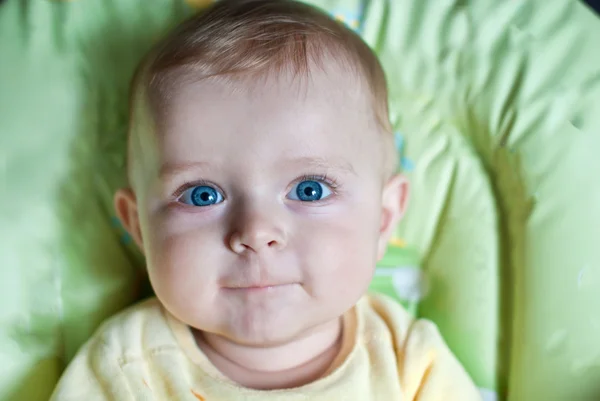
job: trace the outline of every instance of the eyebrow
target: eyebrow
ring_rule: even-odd
[[[353,167],[352,164],[347,161],[339,159],[328,159],[320,157],[300,157],[289,160],[284,161],[287,163],[295,164],[312,167],[312,168],[333,169],[342,171],[356,175],[356,172]]]
[[[326,169],[332,169],[341,171],[356,175],[356,172],[353,167],[352,164],[344,160],[328,159],[320,157],[299,157],[297,158],[284,160],[281,164],[288,164],[305,166],[313,168]],[[168,163],[163,164],[159,170],[159,176],[163,181],[189,171],[197,171],[205,169],[211,165],[211,163],[202,161],[197,162],[181,163],[176,164]]]
[[[207,162],[199,161],[200,162],[178,163],[179,164],[166,163],[161,166],[159,170],[159,176],[162,180],[166,180],[170,178],[174,177],[189,171],[195,171],[205,169],[211,164]]]

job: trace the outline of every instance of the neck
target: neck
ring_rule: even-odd
[[[222,373],[241,385],[252,388],[263,389],[288,388],[300,386],[318,379],[326,372],[338,353],[341,345],[342,324],[340,318],[312,330],[304,335],[286,343],[269,346],[250,346],[237,343],[216,334],[201,332],[195,333],[197,344],[211,361]]]

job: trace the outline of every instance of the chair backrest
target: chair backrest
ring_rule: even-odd
[[[600,314],[600,181],[596,177],[600,169],[600,21],[580,3],[566,0],[549,1],[375,0],[309,0],[359,32],[380,56],[389,78],[391,114],[402,164],[413,185],[411,207],[377,270],[371,289],[393,295],[417,315],[435,320],[448,343],[479,386],[510,400],[557,399],[586,400],[600,398]],[[0,400],[46,400],[65,365],[103,319],[140,298],[145,290],[142,260],[114,218],[111,193],[123,183],[128,82],[142,54],[168,28],[210,1],[152,0],[79,0],[75,1],[25,0],[0,3],[0,183],[2,190],[0,216]]]

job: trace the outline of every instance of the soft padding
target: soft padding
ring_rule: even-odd
[[[417,315],[435,320],[450,346],[479,386],[510,400],[600,400],[600,192],[600,23],[597,16],[576,0],[465,1],[461,0],[310,0],[362,35],[380,56],[389,80],[392,119],[399,141],[399,153],[412,184],[410,209],[378,270],[371,289],[390,293]],[[8,0],[0,6],[0,264],[0,400],[46,400],[65,365],[103,319],[141,297],[143,290],[143,261],[113,217],[112,192],[123,183],[128,82],[140,57],[164,31],[210,1],[144,0]]]

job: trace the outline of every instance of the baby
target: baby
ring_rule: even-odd
[[[375,55],[356,34],[311,6],[287,0],[222,0],[183,24],[152,50],[138,70],[132,86],[128,163],[130,188],[117,191],[114,204],[122,222],[146,257],[148,275],[156,296],[108,320],[78,354],[57,386],[52,400],[188,400],[192,401],[269,400],[382,400],[480,400],[478,392],[431,322],[413,319],[397,302],[380,295],[365,295],[377,262],[383,255],[391,233],[406,209],[408,182],[396,170],[396,153],[388,115],[387,90],[383,71]]]

